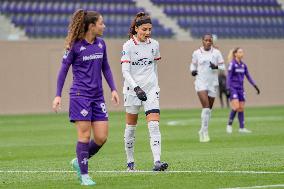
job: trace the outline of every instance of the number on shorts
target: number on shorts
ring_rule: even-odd
[[[101,103],[100,105],[102,109],[102,112],[107,113],[106,107],[105,103]]]

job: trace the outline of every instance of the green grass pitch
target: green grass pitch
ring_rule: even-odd
[[[284,107],[247,108],[245,114],[247,128],[252,130],[252,134],[241,134],[237,132],[239,121],[235,118],[233,134],[228,136],[225,130],[229,109],[214,109],[209,130],[211,139],[210,143],[198,143],[198,133],[200,122],[200,109],[188,110],[162,110],[160,126],[162,135],[162,160],[167,161],[169,165],[168,172],[154,173],[150,172],[136,173],[114,172],[95,172],[99,171],[125,171],[125,156],[123,139],[124,129],[124,112],[110,112],[110,125],[108,141],[99,153],[89,161],[90,174],[98,184],[93,188],[114,189],[167,188],[192,188],[196,189],[245,187],[284,184]],[[0,188],[81,188],[75,174],[71,168],[69,162],[75,155],[76,131],[73,125],[68,122],[68,114],[59,114],[6,116],[0,116]],[[150,171],[152,167],[152,156],[149,144],[149,139],[145,116],[141,112],[136,133],[135,157],[138,170]],[[40,171],[38,172],[23,172],[25,171]]]

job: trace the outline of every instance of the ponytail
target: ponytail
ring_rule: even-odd
[[[235,57],[235,53],[241,48],[239,47],[235,48],[230,50],[227,59],[228,57],[228,63],[230,63]]]
[[[72,18],[68,27],[68,34],[65,40],[65,48],[66,50],[71,49],[72,46],[74,42],[78,40],[82,40],[84,38],[84,34],[88,31],[88,28],[91,23],[95,24],[101,14],[97,12],[93,11],[84,11],[83,9],[79,9],[73,14]]]
[[[137,27],[143,24],[147,23],[151,23],[151,19],[149,15],[144,12],[141,12],[137,13],[135,17],[131,23],[129,30],[128,36],[130,37],[128,38],[132,38],[134,34],[135,35],[138,33],[135,31],[135,27]]]

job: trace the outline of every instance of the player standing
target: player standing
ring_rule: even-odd
[[[245,128],[244,125],[245,121],[244,120],[245,95],[245,94],[243,82],[244,80],[244,76],[246,76],[251,85],[253,85],[259,95],[260,91],[253,79],[251,77],[248,70],[247,66],[242,60],[242,59],[244,55],[243,49],[242,49],[238,47],[230,51],[229,55],[228,56],[228,61],[230,62],[228,70],[227,83],[227,87],[230,98],[232,109],[229,116],[229,119],[226,131],[230,134],[231,132],[232,134],[232,124],[237,111],[238,112],[239,126],[240,127],[239,132],[242,133],[251,133],[251,131]]]
[[[168,164],[160,161],[161,151],[161,135],[159,127],[160,114],[159,101],[159,95],[160,89],[158,84],[157,61],[161,59],[158,42],[150,37],[152,28],[151,18],[147,14],[140,12],[135,17],[131,24],[129,32],[129,39],[123,46],[121,61],[122,65],[122,73],[125,80],[123,89],[124,99],[124,105],[126,109],[126,124],[124,137],[127,160],[127,167],[128,171],[135,171],[134,160],[134,155],[135,133],[140,106],[143,106],[147,120],[150,137],[150,144],[154,161],[154,171],[163,171],[168,168]]]
[[[190,66],[190,69],[192,76],[196,77],[195,82],[195,89],[196,91],[202,106],[201,119],[201,128],[199,132],[199,136],[200,142],[206,142],[210,141],[208,132],[209,122],[211,116],[211,112],[217,92],[218,82],[218,70],[225,70],[224,61],[221,52],[217,49],[213,47],[213,40],[211,34],[205,34],[202,39],[203,46],[194,51],[192,55],[192,62]]]
[[[116,89],[111,70],[108,62],[106,50],[106,45],[103,39],[99,38],[103,33],[105,27],[102,15],[94,11],[77,10],[74,14],[69,26],[68,36],[66,38],[66,50],[58,77],[57,82],[57,89],[56,96],[53,102],[53,110],[57,112],[61,105],[61,95],[63,86],[70,66],[72,65],[73,77],[73,82],[70,91],[70,100],[69,113],[70,121],[75,123],[77,130],[78,140],[76,150],[77,157],[71,161],[73,167],[77,172],[78,177],[82,185],[93,185],[97,184],[88,176],[88,159],[95,155],[107,140],[108,132],[108,115],[105,104],[102,85],[102,72],[112,92],[112,99],[117,105],[119,102],[119,98]],[[91,131],[93,131],[94,140],[90,140]]]

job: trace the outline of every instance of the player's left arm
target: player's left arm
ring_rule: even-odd
[[[111,91],[115,91],[116,89],[115,83],[114,81],[112,72],[110,66],[108,62],[106,47],[105,43],[104,46],[104,51],[103,58],[102,67],[102,71],[107,82],[111,90]]]
[[[256,88],[257,94],[260,94],[260,91],[254,80],[252,78],[248,70],[247,65],[245,65],[245,75],[252,86],[254,86],[255,90]]]
[[[218,52],[217,61],[217,68],[220,70],[225,70],[225,66],[223,57],[220,51]]]

